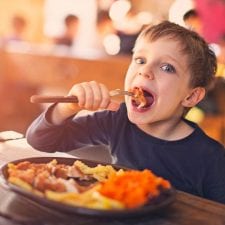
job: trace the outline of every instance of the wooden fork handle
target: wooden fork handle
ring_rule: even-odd
[[[57,103],[61,102],[66,103],[78,103],[78,98],[75,96],[57,96],[39,95],[32,95],[30,99],[31,103]],[[109,94],[111,97],[123,95],[133,96],[133,94],[132,92],[124,91],[119,89],[115,89],[110,91]]]
[[[67,103],[78,103],[78,100],[76,96],[55,96],[39,95],[33,95],[32,97],[31,95],[30,102],[33,103],[60,103],[58,102]]]

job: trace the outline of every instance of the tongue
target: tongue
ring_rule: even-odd
[[[143,106],[143,103],[136,104],[138,103],[134,101],[134,105],[135,104],[137,108],[141,109],[145,109],[148,108],[153,104],[154,100],[152,96],[145,96],[146,105],[145,103]]]
[[[148,103],[144,106],[147,107],[148,107],[152,105],[154,100],[152,96],[145,96],[145,98],[147,102]]]

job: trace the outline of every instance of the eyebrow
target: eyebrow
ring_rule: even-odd
[[[180,68],[181,69],[184,71],[187,69],[185,68],[184,67],[184,66],[180,64],[180,62],[173,57],[169,55],[165,55],[162,57],[167,57],[171,60],[177,64],[178,64],[178,65]]]

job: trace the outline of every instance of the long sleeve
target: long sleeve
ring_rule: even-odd
[[[107,123],[103,122],[107,120],[108,112],[100,112],[89,115],[77,117],[72,117],[67,119],[63,124],[59,125],[54,125],[50,123],[47,119],[48,110],[44,112],[36,119],[33,122],[28,129],[26,133],[27,142],[36,149],[47,152],[64,151],[64,152],[68,151],[85,146],[90,145],[108,144],[107,136],[108,136],[107,130],[109,130],[107,127],[110,120],[109,118]]]

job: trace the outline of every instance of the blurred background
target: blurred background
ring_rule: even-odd
[[[131,57],[131,53],[136,37],[144,26],[148,24],[155,24],[163,20],[169,20],[196,31],[206,39],[216,53],[218,60],[218,67],[216,84],[208,94],[206,99],[189,113],[188,118],[198,123],[208,134],[225,144],[225,30],[225,0],[219,0],[85,0],[0,0],[0,7],[0,99],[1,103],[0,114],[0,131],[11,130],[24,133],[32,120],[42,111],[46,108],[47,104],[37,105],[30,103],[30,96],[36,94],[51,94],[64,95],[74,83],[93,80],[105,83],[110,89],[117,88],[123,88],[123,80]]]

